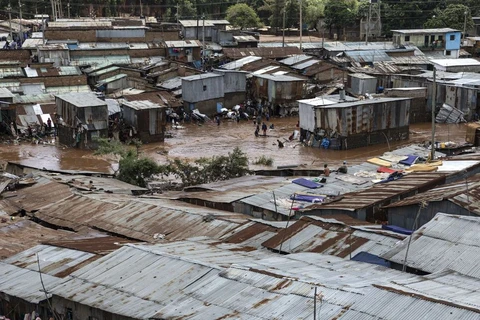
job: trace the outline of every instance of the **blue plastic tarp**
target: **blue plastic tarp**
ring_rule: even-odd
[[[298,185],[306,187],[311,189],[315,189],[323,186],[320,184],[304,178],[300,178],[292,181],[292,183],[298,184]]]
[[[325,196],[313,195],[303,195],[295,194],[291,196],[290,195],[290,199],[296,201],[301,201],[305,202],[316,203],[323,202],[323,201],[325,198]]]
[[[351,260],[369,263],[371,264],[380,265],[386,267],[390,267],[390,262],[383,259],[375,255],[365,252],[362,251],[353,257],[352,258]]]
[[[396,226],[392,225],[382,225],[382,229],[387,230],[398,233],[406,235],[411,235],[413,231],[411,230]]]
[[[418,158],[418,156],[412,155],[408,155],[408,158],[404,160],[402,160],[398,163],[410,166],[414,164]]]

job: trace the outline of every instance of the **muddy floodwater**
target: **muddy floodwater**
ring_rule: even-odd
[[[255,137],[254,133],[255,127],[252,121],[233,122],[224,120],[218,125],[212,122],[207,123],[200,126],[195,124],[185,124],[183,129],[173,129],[167,125],[167,130],[172,133],[172,137],[166,139],[164,143],[145,144],[141,148],[141,152],[161,163],[165,163],[168,158],[175,158],[192,159],[217,155],[225,155],[236,147],[240,147],[252,161],[262,155],[274,159],[274,166],[304,165],[323,166],[324,162],[334,167],[345,160],[352,164],[360,163],[369,158],[411,143],[420,143],[431,140],[431,123],[415,124],[410,126],[410,139],[406,141],[386,143],[352,150],[343,151],[306,147],[300,145],[298,141],[290,142],[286,141],[296,128],[297,118],[283,118],[281,119],[271,119],[267,124],[273,123],[276,128],[267,131],[267,137]],[[54,144],[40,145],[25,143],[14,145],[3,143],[0,147],[0,159],[17,162],[30,166],[55,170],[75,170],[105,172],[112,172],[112,165],[116,165],[113,157],[93,155],[93,151],[59,147]],[[456,124],[444,125],[436,124],[436,141],[453,141],[462,144],[465,140],[466,124]],[[278,148],[277,138],[286,144],[282,150]],[[252,165],[253,170],[261,167]]]

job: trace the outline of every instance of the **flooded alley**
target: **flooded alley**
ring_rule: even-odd
[[[252,121],[223,121],[218,125],[212,121],[201,125],[190,123],[185,124],[183,129],[173,129],[167,125],[167,129],[173,135],[162,143],[145,144],[141,148],[142,154],[152,158],[160,163],[164,163],[170,158],[193,159],[218,155],[224,155],[238,147],[244,151],[252,162],[257,158],[263,156],[274,159],[274,167],[295,165],[320,166],[327,162],[334,167],[345,160],[352,164],[360,163],[369,158],[399,147],[413,143],[422,143],[430,140],[431,132],[431,123],[414,124],[410,126],[410,136],[409,140],[387,144],[374,145],[363,148],[342,151],[308,147],[303,146],[299,141],[288,141],[288,137],[296,130],[297,118],[271,118],[267,125],[274,124],[274,130],[267,130],[267,136],[254,137],[255,126]],[[68,148],[52,144],[42,145],[23,143],[19,145],[4,144],[0,146],[0,160],[18,162],[28,166],[53,170],[74,170],[104,172],[113,172],[112,166],[116,162],[114,156],[96,156],[93,151]],[[453,141],[459,143],[463,143],[465,139],[465,124],[436,124],[436,131],[437,141]],[[277,138],[286,145],[283,149],[278,149]],[[252,165],[253,170],[261,167]]]

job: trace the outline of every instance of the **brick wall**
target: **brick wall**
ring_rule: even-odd
[[[81,42],[97,42],[96,35],[96,30],[78,29],[47,29],[45,32],[45,38],[51,40],[77,40]]]
[[[75,76],[65,76],[45,77],[23,78],[19,78],[18,81],[23,84],[36,83],[44,83],[46,87],[64,86],[85,85],[87,84],[87,79],[86,75],[77,75]]]
[[[29,63],[30,63],[31,59],[30,57],[31,55],[30,51],[25,49],[13,50],[2,50],[4,49],[0,50],[0,60],[13,60],[22,62],[25,65]]]

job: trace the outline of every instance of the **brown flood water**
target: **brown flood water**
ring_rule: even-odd
[[[173,129],[167,127],[173,134],[173,138],[169,138],[163,143],[155,143],[142,146],[141,152],[161,163],[165,163],[168,158],[180,158],[189,159],[225,155],[236,147],[240,147],[253,160],[263,155],[274,159],[274,166],[299,165],[311,165],[320,167],[325,163],[336,166],[345,160],[352,164],[360,163],[371,157],[379,155],[389,150],[388,143],[363,148],[344,151],[321,149],[301,146],[298,142],[285,142],[284,149],[279,149],[277,145],[277,139],[284,141],[296,128],[297,118],[270,119],[269,125],[274,122],[275,130],[267,130],[267,137],[254,137],[255,128],[252,121],[242,121],[238,123],[231,121],[222,121],[219,127],[211,121],[201,126],[193,124],[186,124],[184,129]],[[115,161],[106,157],[101,157],[88,150],[66,149],[53,145],[37,145],[24,143],[20,145],[0,144],[0,160],[15,161],[26,165],[53,170],[75,170],[105,172],[112,172],[112,165]],[[453,141],[459,143],[463,143],[465,139],[465,124],[457,124],[443,125],[436,124],[436,141]],[[413,143],[420,143],[431,140],[431,127],[429,123],[410,125],[410,140],[390,143],[390,150]],[[261,168],[252,164],[252,169]]]

